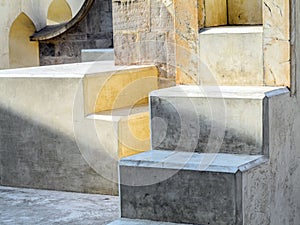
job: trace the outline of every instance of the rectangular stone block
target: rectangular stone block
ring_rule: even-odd
[[[210,0],[204,2],[205,18],[205,27],[208,27],[226,25],[227,23],[227,1],[225,0]]]
[[[292,48],[290,40],[295,37],[290,35],[294,33],[289,29],[297,25],[292,24],[291,17],[292,12],[293,14],[293,9],[291,9],[290,0],[263,0],[263,13],[264,35],[264,60],[265,74],[266,78],[265,83],[267,85],[283,85],[291,87],[291,72],[290,53],[290,49],[294,49]],[[295,10],[298,7],[294,7]]]
[[[261,0],[251,0],[247,1],[241,0],[228,0],[228,21],[229,25],[261,25],[263,22],[263,15],[262,17],[263,11],[263,7],[262,9],[263,1]]]
[[[176,82],[180,84],[185,83],[191,83],[195,84],[197,82],[198,54],[198,34],[199,30],[198,5],[199,4],[198,0],[187,1],[185,0],[174,0],[175,18],[175,41],[176,45],[174,46],[175,50],[176,74]]]
[[[183,151],[236,153],[239,154],[268,154],[269,129],[268,120],[269,114],[268,110],[269,98],[274,98],[276,101],[276,96],[289,93],[286,88],[266,87],[216,86],[178,86],[154,91],[150,94],[151,106],[151,131],[152,149]]]
[[[199,71],[199,83],[206,85],[263,85],[264,78],[263,71],[263,28],[258,26],[248,27],[240,27],[229,27],[209,28],[200,32],[199,37],[199,58],[200,62]]]
[[[113,61],[114,59],[114,49],[82,49],[81,52],[81,61],[83,62],[100,61]]]
[[[153,66],[116,67],[112,61],[97,62],[39,67],[14,70],[4,70],[0,71],[0,181],[0,185],[20,186],[24,187],[107,194],[115,196],[118,192],[118,171],[117,167],[119,156],[130,155],[140,151],[149,149],[149,122],[148,107],[142,107],[141,111],[137,110],[135,106],[147,101],[148,92],[157,88],[157,68]],[[118,119],[103,120],[88,119],[86,115],[89,109],[93,109],[97,102],[101,110],[108,109],[119,106],[129,106],[127,115],[120,111],[108,112],[102,112],[104,117],[117,117]],[[101,92],[101,87],[109,86]]]
[[[1,174],[0,185],[68,191],[110,194],[116,195],[118,191],[117,186],[117,162],[101,149],[93,132],[93,124],[89,124],[84,117],[83,90],[83,82],[84,76],[87,71],[99,72],[105,68],[92,63],[85,63],[81,64],[72,64],[56,66],[49,66],[0,71],[0,162]],[[97,171],[92,167],[85,154],[92,152],[94,158],[98,160]],[[81,121],[85,126],[77,126]],[[104,176],[100,171],[106,171]]]
[[[202,154],[181,152],[159,151],[153,150],[148,152],[125,158],[120,163],[120,182],[121,204],[121,216],[125,218],[136,219],[142,219],[169,222],[199,224],[223,225],[234,224],[243,224],[242,173],[266,161],[262,156],[246,156],[226,154]]]
[[[116,33],[126,31],[148,31],[150,28],[150,1],[148,0],[114,0],[112,4],[113,4],[113,25],[114,33]]]

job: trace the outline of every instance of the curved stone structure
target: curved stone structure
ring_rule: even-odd
[[[74,18],[72,18],[69,22],[60,24],[58,25],[50,25],[45,27],[39,31],[33,34],[30,38],[31,41],[35,41],[48,40],[57,36],[65,32],[78,23],[86,16],[89,11],[95,0],[85,0],[81,8]]]

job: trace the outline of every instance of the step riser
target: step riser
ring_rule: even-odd
[[[176,150],[180,151],[213,152],[233,153],[242,154],[267,154],[267,143],[265,143],[268,137],[268,128],[267,123],[268,119],[267,102],[267,98],[263,101],[259,100],[231,99],[183,98],[175,98],[159,97],[151,96],[151,120],[152,148],[157,149]],[[164,123],[159,122],[163,119]]]
[[[262,29],[258,32],[255,27],[253,29],[245,27],[236,28],[232,28],[218,28],[218,31],[214,32],[211,30],[200,32],[199,37],[199,58],[200,62],[199,69],[199,83],[207,85],[263,85],[263,46]]]
[[[202,224],[209,224],[213,225],[212,221],[217,221],[217,225],[237,224],[241,224],[241,212],[237,210],[241,208],[241,174],[232,174],[210,173],[190,171],[178,171],[174,176],[164,181],[148,186],[132,186],[120,185],[121,199],[121,215],[126,218],[156,220],[168,222]],[[136,184],[138,180],[144,180],[147,173],[147,180],[150,175],[159,177],[173,172],[166,169],[159,169],[135,167],[120,167],[120,182],[124,181],[128,183]]]

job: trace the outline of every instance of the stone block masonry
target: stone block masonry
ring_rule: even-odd
[[[155,63],[160,69],[160,79],[162,79],[165,85],[168,83],[174,83],[175,77],[175,46],[174,21],[173,17],[174,11],[172,1],[134,0],[113,0],[113,16],[114,38],[115,59],[116,65],[125,65],[148,64]]]

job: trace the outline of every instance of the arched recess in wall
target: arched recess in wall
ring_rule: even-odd
[[[63,23],[68,21],[72,19],[72,11],[67,1],[65,0],[53,0],[50,5],[48,9],[47,18],[47,25],[53,25]]]
[[[10,29],[9,36],[9,58],[10,68],[26,67],[33,66],[39,66],[39,46],[37,41],[30,41],[30,37],[36,30],[35,26],[29,17],[26,14],[22,13],[15,19]]]

